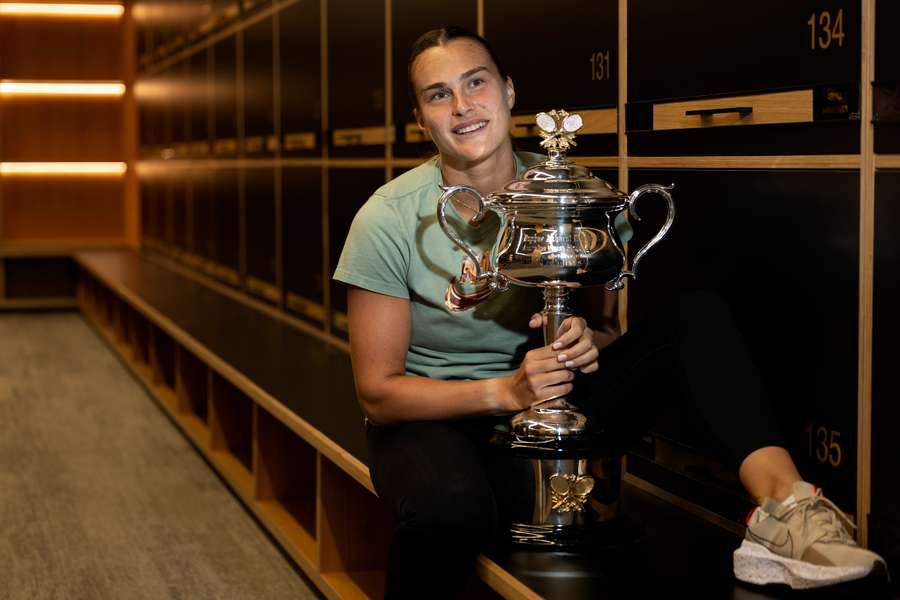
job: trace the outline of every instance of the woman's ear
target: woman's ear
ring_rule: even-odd
[[[511,111],[514,106],[515,102],[515,92],[514,85],[512,79],[508,76],[506,80],[506,84],[507,104]]]
[[[425,129],[420,113],[417,108],[414,108],[412,112],[418,126],[424,131]]]

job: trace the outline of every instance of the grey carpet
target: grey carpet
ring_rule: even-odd
[[[12,600],[138,598],[229,599],[302,599],[318,597],[247,512],[78,313],[0,314],[0,598]]]

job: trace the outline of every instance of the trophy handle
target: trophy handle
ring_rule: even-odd
[[[497,274],[492,260],[490,265],[491,271],[484,272],[481,265],[481,261],[470,247],[462,240],[454,229],[448,223],[445,215],[446,205],[453,195],[462,192],[468,193],[478,201],[477,213],[470,219],[470,223],[476,224],[483,220],[486,206],[482,194],[477,190],[467,185],[454,185],[450,186],[441,186],[443,193],[438,201],[437,218],[441,228],[451,241],[466,253],[473,263],[476,270],[476,278],[481,281],[490,280],[496,284]]]
[[[632,192],[627,202],[628,211],[637,221],[641,220],[636,209],[636,202],[644,193],[654,193],[660,195],[667,201],[667,216],[663,225],[654,237],[643,246],[635,255],[632,261],[630,269],[624,267],[620,274],[605,287],[610,290],[618,290],[624,286],[623,280],[627,277],[636,278],[636,269],[639,262],[646,252],[664,238],[673,223],[675,212],[674,202],[669,192],[675,185],[664,186],[659,184],[645,184]]]

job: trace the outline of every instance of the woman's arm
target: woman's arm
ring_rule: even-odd
[[[520,410],[536,402],[570,393],[574,374],[557,360],[557,352],[548,346],[529,351],[520,368],[511,376],[483,380],[449,381],[406,375],[405,362],[410,336],[410,309],[408,300],[380,294],[351,286],[348,290],[348,312],[353,369],[358,398],[366,415],[373,424],[382,425],[405,421],[445,419]]]

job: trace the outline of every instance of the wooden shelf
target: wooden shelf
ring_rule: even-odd
[[[208,362],[208,355],[197,348],[186,349],[181,336],[161,327],[160,322],[132,299],[111,290],[91,276],[84,273],[76,295],[84,315],[168,415],[327,598],[338,599],[382,598],[385,586],[385,566],[395,521],[373,493],[369,478],[351,470],[338,453],[317,436],[302,435],[281,408],[264,403],[234,383],[233,373],[224,374]],[[480,557],[477,577],[468,582],[466,598],[538,598],[530,590],[488,559]]]

